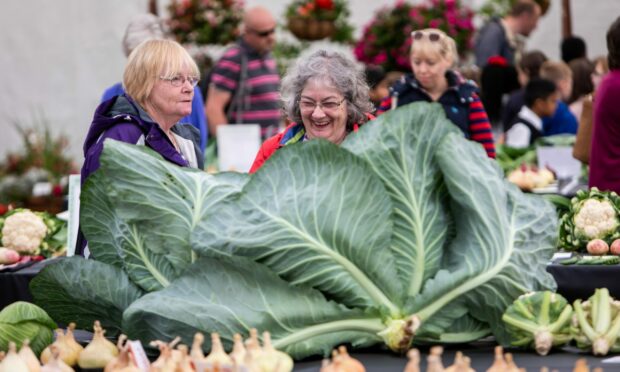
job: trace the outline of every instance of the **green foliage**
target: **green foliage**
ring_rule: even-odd
[[[478,13],[487,18],[496,17],[502,17],[508,13],[511,7],[517,0],[487,0],[484,4],[480,9]],[[546,13],[550,5],[550,0],[533,0],[541,6],[543,16]]]
[[[44,310],[33,304],[19,301],[11,304],[4,308],[0,313],[0,351],[7,351],[9,342],[15,342],[18,348],[22,345],[23,341],[27,339],[30,340],[30,347],[37,356],[44,348],[53,342],[53,330],[57,327],[54,322]]]
[[[57,319],[88,319],[91,306],[72,306],[102,298],[98,311],[113,315],[105,317],[132,338],[168,340],[179,334],[188,343],[195,331],[218,332],[229,346],[235,332],[246,335],[251,327],[271,331],[275,346],[298,358],[324,353],[341,343],[363,346],[383,342],[398,352],[416,342],[463,342],[478,339],[491,330],[501,342],[507,338],[500,317],[511,302],[525,292],[552,288],[555,284],[544,268],[555,249],[557,226],[553,207],[541,197],[525,195],[504,180],[503,174],[478,143],[465,140],[437,104],[415,103],[389,112],[350,135],[340,147],[320,139],[280,148],[253,176],[233,174],[210,175],[173,166],[147,149],[107,140],[98,174],[107,177],[85,184],[82,196],[83,217],[81,224],[96,262],[77,259],[49,266],[32,287],[33,296]],[[125,297],[128,301],[109,300],[114,287],[128,284],[111,281],[103,286],[96,278],[107,277],[130,282],[148,294]],[[91,273],[93,280],[78,280],[66,273]]]

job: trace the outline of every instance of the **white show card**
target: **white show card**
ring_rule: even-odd
[[[581,162],[573,158],[572,153],[572,147],[564,146],[556,146],[552,147],[537,147],[538,168],[548,167],[555,172],[558,179],[566,179],[579,177],[581,173]]]
[[[228,125],[221,125],[217,127],[217,140],[219,171],[249,172],[252,164],[261,145],[260,125],[256,124],[230,124]]]

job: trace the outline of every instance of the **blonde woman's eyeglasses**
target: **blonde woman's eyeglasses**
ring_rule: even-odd
[[[199,80],[197,77],[190,76],[188,77],[178,75],[176,76],[170,77],[160,76],[161,81],[162,80],[169,81],[171,85],[175,87],[179,87],[183,85],[186,81],[189,82],[192,87],[196,86]]]

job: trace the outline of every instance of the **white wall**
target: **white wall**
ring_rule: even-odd
[[[55,131],[70,134],[72,153],[78,163],[82,161],[81,146],[95,108],[104,89],[120,79],[125,61],[121,48],[121,41],[125,26],[134,15],[147,10],[148,0],[23,0],[19,1],[2,1],[0,8],[0,99],[0,158],[8,151],[17,149],[21,143],[11,125],[13,119],[30,125],[39,117],[45,117]],[[620,0],[572,0],[574,33],[587,39],[590,57],[605,54],[604,37],[607,27],[620,13]],[[558,58],[561,34],[560,9],[561,0],[552,0],[552,7],[531,38],[528,47],[540,49],[553,58]],[[393,4],[395,0],[350,0],[352,22],[361,28],[371,19],[375,10],[382,6]],[[289,0],[246,0],[246,5],[263,4],[281,19]],[[170,0],[159,0],[160,15],[167,15],[165,8]],[[468,4],[478,5],[485,0],[468,0]]]

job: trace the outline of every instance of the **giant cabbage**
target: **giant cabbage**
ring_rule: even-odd
[[[314,354],[325,354],[340,342],[363,346],[384,342],[392,350],[402,351],[417,342],[467,342],[492,333],[504,344],[508,339],[500,318],[512,300],[525,292],[550,289],[555,285],[544,269],[556,246],[557,219],[553,207],[541,197],[524,194],[504,179],[502,172],[478,144],[465,139],[436,104],[415,103],[383,115],[348,137],[340,147],[319,139],[281,148],[254,176],[211,175],[179,168],[147,153],[147,149],[109,141],[105,143],[99,180],[84,187],[82,227],[91,244],[94,257],[123,271],[131,281],[147,293],[128,305],[122,303],[123,317],[111,319],[131,337],[146,341],[180,336],[189,344],[194,331],[218,332],[229,346],[236,331],[246,335],[251,327],[270,331],[275,345],[298,358]],[[51,313],[55,319],[71,320],[87,309],[60,307],[57,301],[80,301],[69,282],[57,281],[51,273],[61,269],[50,264],[46,278],[32,285],[33,295],[44,308],[48,306],[41,290],[60,294]],[[108,289],[93,281],[92,291],[103,296]],[[75,259],[70,265],[87,265],[86,260]]]

